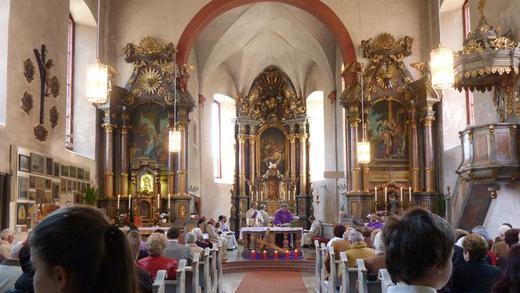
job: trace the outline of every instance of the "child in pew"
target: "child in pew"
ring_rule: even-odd
[[[108,218],[100,211],[91,207],[79,206],[60,208],[52,213],[36,226],[30,235],[29,242],[32,262],[36,271],[33,284],[35,292],[65,292],[84,293],[95,292],[114,293],[118,292],[133,293],[138,293],[135,267],[126,236],[118,227],[110,224]]]

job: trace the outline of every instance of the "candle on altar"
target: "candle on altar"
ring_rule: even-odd
[[[256,259],[256,252],[257,251],[253,250],[251,252],[251,257],[252,259]]]
[[[276,249],[274,252],[274,259],[277,260],[278,260],[278,252]]]
[[[374,200],[377,204],[377,187],[374,187]]]
[[[385,201],[386,203],[388,199],[387,194],[387,187],[385,186],[384,191],[384,195]]]
[[[286,259],[287,261],[290,257],[290,253],[289,250],[286,250]]]
[[[168,194],[168,211],[169,211],[171,207],[171,203],[170,198],[171,198],[171,194]]]
[[[128,203],[128,208],[130,212],[131,206],[131,194],[129,194]]]
[[[264,200],[263,199],[263,191],[260,191],[260,201]]]
[[[403,202],[403,187],[400,187],[400,201]]]
[[[159,211],[160,208],[160,194],[157,194],[157,207]]]
[[[118,195],[117,200],[117,210],[121,209],[120,208],[120,201],[121,195]]]
[[[263,250],[263,259],[266,260],[267,258],[267,251],[265,250]]]
[[[409,192],[409,200],[411,203],[412,199],[412,194],[411,190],[412,191],[410,186],[408,190]]]
[[[298,250],[296,248],[294,251],[294,257],[295,259],[299,258]]]

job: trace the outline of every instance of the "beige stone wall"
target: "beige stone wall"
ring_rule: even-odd
[[[66,90],[65,86],[66,72],[67,20],[69,16],[69,1],[49,0],[47,1],[11,1],[10,13],[7,72],[7,117],[5,126],[0,126],[0,171],[5,172],[13,171],[16,178],[17,159],[9,160],[10,156],[9,150],[12,145],[53,158],[57,161],[66,164],[89,168],[94,177],[95,164],[93,160],[68,151],[64,148],[64,126]],[[23,61],[29,57],[37,67],[33,49],[41,47],[42,43],[46,45],[49,53],[48,57],[54,60],[55,65],[52,71],[52,75],[56,75],[60,82],[60,94],[56,99],[52,97],[47,99],[45,107],[45,125],[49,132],[47,142],[39,142],[35,139],[32,128],[38,124],[39,116],[39,82],[40,78],[37,72],[32,83],[28,84],[23,75]],[[28,117],[20,108],[20,99],[25,91],[29,91],[34,97],[34,107]],[[60,116],[58,126],[52,130],[49,121],[49,110],[54,104],[57,108]],[[14,185],[11,200],[15,200]]]

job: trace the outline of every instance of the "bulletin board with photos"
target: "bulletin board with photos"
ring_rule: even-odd
[[[88,169],[75,166],[66,165],[56,161],[52,158],[31,152],[30,155],[22,154],[18,154],[18,160],[16,192],[16,225],[29,229],[42,218],[60,206],[78,204],[83,203],[83,195],[85,190],[91,186],[90,173]]]

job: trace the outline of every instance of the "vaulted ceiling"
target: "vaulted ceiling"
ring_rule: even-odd
[[[291,79],[297,91],[307,93],[318,84],[324,87],[329,88],[334,86],[334,73],[336,69],[337,55],[337,45],[335,39],[325,26],[314,17],[303,10],[284,4],[264,2],[239,7],[222,14],[209,24],[200,34],[195,45],[195,52],[197,59],[197,68],[201,93],[210,94],[213,80],[222,80],[221,76],[215,77],[226,73],[232,81],[236,93],[246,94],[256,76],[266,67],[270,65],[275,65],[281,68]]]

